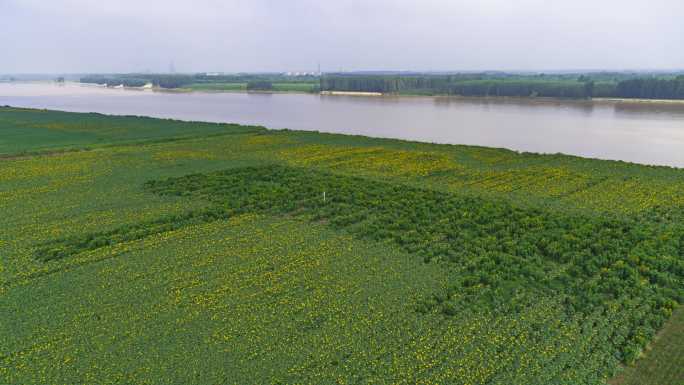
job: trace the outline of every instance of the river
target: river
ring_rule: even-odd
[[[112,89],[73,83],[61,85],[53,83],[0,83],[0,105],[123,115],[140,115],[165,118],[260,125],[275,129],[285,128],[441,143],[476,145],[542,153],[561,153],[593,158],[617,160],[646,164],[684,167],[684,103],[650,103],[595,101],[571,101],[520,99],[473,99],[438,97],[400,97],[330,96],[307,94],[217,93],[189,93]]]

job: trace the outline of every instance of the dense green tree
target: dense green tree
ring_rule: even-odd
[[[246,85],[247,90],[255,90],[268,91],[273,90],[273,84],[269,81],[259,80],[255,80],[247,83],[247,87]]]

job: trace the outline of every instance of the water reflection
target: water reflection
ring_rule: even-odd
[[[527,112],[531,110],[550,110],[554,111],[563,110],[567,110],[584,114],[591,115],[597,107],[596,103],[586,100],[572,100],[562,101],[554,99],[545,99],[537,98],[533,99],[525,98],[475,98],[453,97],[433,97],[435,106],[440,107],[448,107],[468,105],[471,106],[479,106],[486,110],[493,108],[498,109],[507,109],[515,111]]]
[[[657,115],[662,118],[669,119],[680,119],[684,118],[684,101],[682,102],[618,102],[614,104],[614,107],[616,114],[623,114],[629,116],[641,118],[644,117],[653,117]]]

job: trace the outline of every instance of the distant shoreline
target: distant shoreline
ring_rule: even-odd
[[[623,103],[641,103],[664,104],[684,104],[684,99],[651,99],[629,98],[593,98],[589,100],[600,102]]]
[[[323,91],[319,94],[330,96],[358,96],[381,97],[404,98],[438,98],[449,99],[472,100],[500,100],[554,102],[581,103],[622,103],[645,104],[665,104],[684,105],[684,99],[651,99],[629,98],[607,98],[601,97],[585,99],[579,98],[536,97],[514,96],[469,96],[441,94],[428,95],[414,94],[395,94],[389,93],[385,94],[376,92],[327,91]]]
[[[498,100],[551,102],[612,104],[610,103],[642,104],[682,105],[684,108],[684,99],[653,99],[633,98],[599,97],[586,99],[578,98],[540,97],[518,96],[471,96],[439,94],[382,93],[378,92],[332,91],[309,92],[294,90],[229,90],[197,90],[189,88],[160,88],[124,87],[123,90],[171,93],[205,93],[209,94],[222,93],[286,94],[298,94],[332,96],[384,97],[399,98],[436,98],[470,100]],[[116,90],[115,88],[91,83],[83,83],[75,81],[68,81],[60,84],[93,87]],[[40,81],[2,81],[3,84],[41,84],[58,84],[51,81]]]
[[[471,96],[440,94],[429,95],[413,94],[400,94],[373,92],[339,91],[322,91],[318,93],[305,92],[301,91],[259,91],[237,90],[203,90],[181,89],[155,89],[154,92],[177,92],[200,93],[262,93],[285,94],[298,94],[332,96],[384,97],[401,98],[441,98],[471,100],[515,100],[538,101],[579,103],[615,103],[654,104],[680,104],[684,105],[684,99],[648,99],[626,98],[608,98],[600,97],[587,99],[575,98],[535,97],[487,96]]]
[[[320,95],[337,96],[394,96],[390,94],[385,94],[378,92],[370,92],[348,91],[322,91],[321,90]]]

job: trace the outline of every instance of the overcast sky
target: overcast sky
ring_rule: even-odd
[[[526,70],[563,69],[684,69],[684,0],[300,0],[0,0],[0,73],[20,73],[168,71],[172,61],[179,72],[216,71],[314,71],[319,61],[324,71],[353,70]]]

